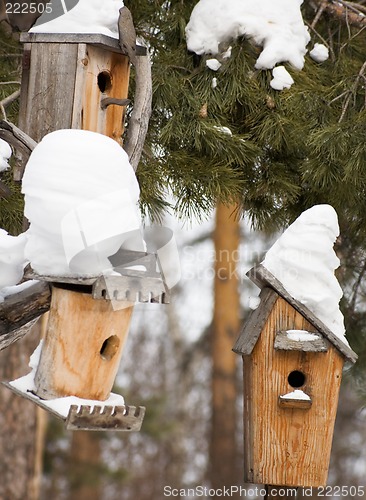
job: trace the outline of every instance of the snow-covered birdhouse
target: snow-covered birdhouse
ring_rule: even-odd
[[[305,212],[287,230],[269,251],[263,263],[253,268],[248,274],[249,278],[261,288],[259,305],[251,311],[233,350],[243,356],[244,374],[244,478],[246,482],[270,485],[295,486],[320,486],[326,484],[343,366],[346,360],[354,364],[357,357],[344,336],[343,318],[338,307],[340,287],[333,273],[339,262],[333,250],[333,244],[338,234],[338,226],[335,211],[328,205],[318,205]]]

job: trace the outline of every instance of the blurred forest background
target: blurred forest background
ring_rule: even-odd
[[[258,294],[244,273],[261,258],[281,230],[303,210],[318,202],[332,203],[339,215],[342,236],[336,244],[342,267],[338,276],[346,295],[341,304],[351,345],[360,357],[355,367],[345,369],[338,411],[329,480],[330,485],[366,486],[366,288],[365,283],[366,261],[366,145],[366,45],[365,2],[333,2],[304,1],[303,13],[314,40],[329,46],[331,59],[321,66],[307,58],[304,70],[295,76],[295,86],[281,93],[269,89],[270,72],[253,72],[257,50],[244,39],[233,43],[233,55],[219,75],[223,91],[212,92],[212,74],[205,66],[205,60],[187,53],[183,31],[195,2],[137,0],[125,3],[132,10],[138,32],[150,45],[153,63],[154,112],[138,175],[142,191],[142,209],[148,221],[160,221],[174,230],[181,257],[182,279],[175,288],[171,306],[137,305],[115,390],[130,404],[148,407],[142,431],[136,434],[65,432],[60,422],[0,388],[0,499],[161,500],[165,485],[177,488],[242,484],[242,361],[230,351],[248,312],[248,297]],[[0,24],[0,118],[17,123],[22,57],[22,49],[16,30],[4,19]],[[9,172],[1,173],[0,226],[14,235],[21,230],[23,213],[19,186]],[[0,380],[10,380],[28,373],[27,360],[39,341],[34,333],[0,353]],[[234,135],[221,134],[219,126],[228,126]],[[217,279],[223,269],[227,279]],[[132,71],[131,92],[135,89]]]

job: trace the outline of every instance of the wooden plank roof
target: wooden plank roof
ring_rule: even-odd
[[[251,354],[272,308],[279,295],[282,297],[308,321],[350,362],[355,363],[358,358],[357,354],[344,342],[337,336],[311,311],[303,304],[290,295],[285,289],[280,281],[261,264],[252,268],[247,275],[254,283],[262,289],[260,296],[261,300],[259,307],[251,313],[233,349],[235,353],[248,355]]]

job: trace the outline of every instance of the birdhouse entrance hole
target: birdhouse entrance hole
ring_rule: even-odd
[[[112,79],[111,74],[107,71],[103,71],[99,73],[97,77],[97,81],[99,89],[102,93],[106,92],[110,90],[112,86]]]
[[[110,360],[114,357],[118,350],[120,344],[120,340],[119,339],[116,335],[113,335],[105,340],[102,345],[100,352],[101,358],[108,361]]]
[[[302,387],[305,383],[306,378],[304,373],[300,371],[296,370],[291,372],[288,376],[288,382],[290,386],[294,388],[298,388]]]

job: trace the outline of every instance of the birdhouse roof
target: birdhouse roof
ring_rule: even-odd
[[[241,333],[233,349],[235,353],[247,355],[251,354],[277,298],[280,296],[284,299],[308,321],[349,361],[353,363],[357,360],[358,356],[350,347],[337,336],[311,311],[303,304],[290,295],[285,289],[280,281],[261,264],[252,268],[247,275],[254,283],[262,289],[260,297],[261,301],[259,307],[252,312]]]
[[[124,50],[122,50],[119,44],[119,40],[103,34],[91,34],[83,33],[79,34],[71,33],[22,33],[19,40],[23,43],[46,43],[79,44],[83,43],[95,46],[98,46],[109,51],[121,53],[127,55]],[[136,49],[136,55],[146,55],[146,47],[137,44]]]

